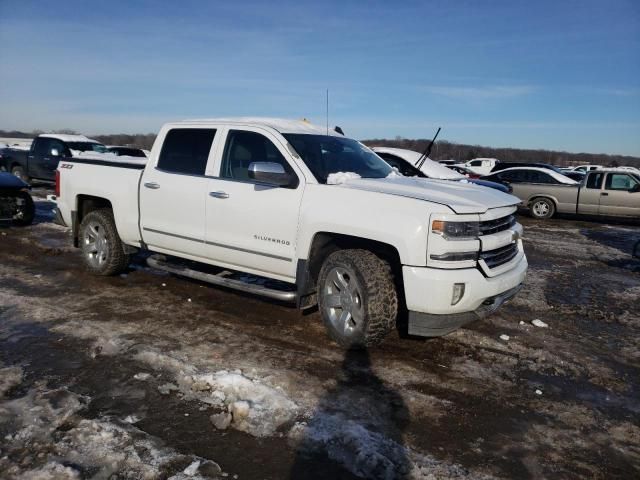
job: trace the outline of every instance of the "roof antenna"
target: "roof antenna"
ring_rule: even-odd
[[[326,92],[326,135],[328,136],[329,129],[328,124],[329,126],[329,90],[327,87]]]

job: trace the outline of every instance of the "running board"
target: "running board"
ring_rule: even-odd
[[[294,302],[298,299],[296,292],[269,288],[263,285],[251,284],[238,279],[228,278],[230,271],[224,271],[218,274],[214,274],[198,271],[176,263],[169,262],[163,256],[157,255],[151,255],[147,260],[147,264],[151,267],[181,276],[183,276],[208,283],[233,289],[285,302]]]

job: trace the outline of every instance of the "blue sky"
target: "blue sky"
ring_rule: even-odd
[[[441,139],[474,144],[640,155],[640,1],[422,1],[416,2],[362,1],[310,2],[178,1],[43,2],[0,0],[0,129],[75,129],[84,133],[151,132],[167,121],[189,118],[249,115],[307,118],[324,125],[326,88],[330,91],[330,123],[341,125],[348,135],[357,138],[429,138],[442,125]]]

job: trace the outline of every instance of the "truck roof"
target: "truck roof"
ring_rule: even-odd
[[[327,128],[315,125],[306,120],[297,120],[276,118],[264,117],[228,117],[226,118],[194,119],[171,123],[168,125],[200,124],[219,123],[229,125],[258,126],[269,127],[281,133],[299,133],[304,134],[327,135]],[[332,129],[329,129],[328,135],[343,137]]]
[[[60,140],[64,142],[89,142],[100,143],[95,140],[89,138],[83,135],[59,134],[42,134],[38,137],[54,138]]]

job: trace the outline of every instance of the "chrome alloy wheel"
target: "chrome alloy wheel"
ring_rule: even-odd
[[[88,224],[84,232],[83,245],[83,249],[88,261],[93,267],[97,267],[101,266],[106,262],[109,251],[109,247],[105,230],[100,223],[93,221]]]
[[[346,337],[350,337],[356,333],[362,331],[364,327],[364,321],[365,315],[362,295],[355,274],[346,268],[338,267],[334,267],[327,276],[323,286],[323,308],[327,317],[337,332],[341,332]]]
[[[535,203],[534,204],[532,208],[535,215],[539,217],[544,217],[549,214],[550,208],[548,204],[545,202],[539,201]]]

